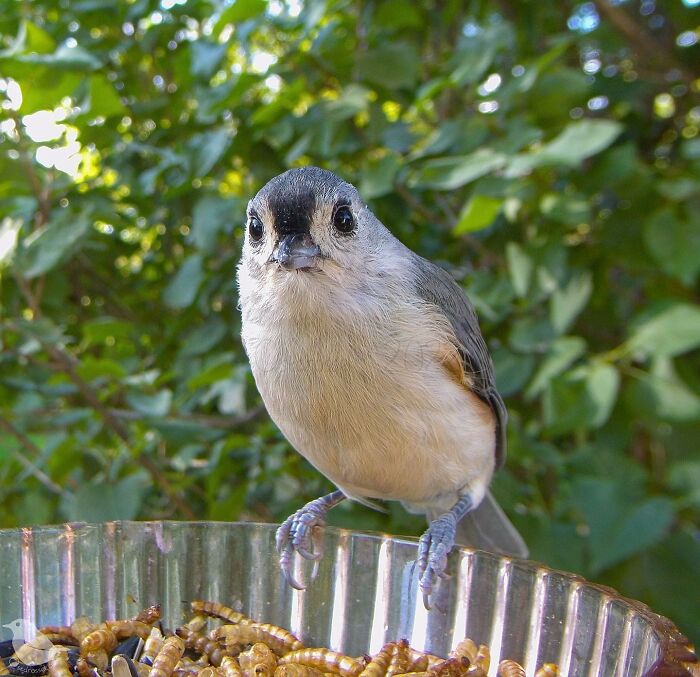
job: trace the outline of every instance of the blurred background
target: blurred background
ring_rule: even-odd
[[[483,1],[339,0],[141,0],[107,3],[97,0],[1,0],[0,26],[0,526],[115,519],[193,519],[278,521],[332,487],[288,446],[261,407],[240,342],[235,280],[246,202],[268,179],[291,166],[318,164],[353,182],[386,225],[410,247],[452,271],[476,305],[511,417],[507,467],[495,477],[494,492],[530,545],[532,558],[613,586],[668,616],[700,643],[700,311],[697,281],[700,264],[700,0]],[[388,516],[345,504],[331,513],[331,524],[418,535],[425,523],[392,504]]]

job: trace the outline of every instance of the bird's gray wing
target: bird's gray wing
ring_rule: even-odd
[[[416,289],[419,296],[425,301],[437,307],[446,317],[453,328],[458,350],[462,359],[465,372],[470,377],[470,389],[493,410],[496,418],[496,468],[502,467],[506,453],[506,435],[507,411],[503,401],[496,389],[492,361],[479,327],[477,315],[465,293],[448,272],[415,254]]]

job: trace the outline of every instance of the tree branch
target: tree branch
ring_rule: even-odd
[[[260,405],[240,415],[236,416],[211,415],[203,414],[187,414],[179,413],[178,415],[170,417],[158,417],[159,419],[175,423],[183,422],[192,423],[206,427],[224,430],[234,430],[254,420],[260,416],[265,412],[264,406]],[[147,414],[131,410],[111,408],[108,411],[115,417],[131,421],[146,420],[150,418]]]
[[[685,67],[677,61],[667,48],[648,31],[644,25],[634,20],[626,10],[621,6],[612,5],[608,0],[593,0],[598,11],[627,41],[640,58],[648,63],[656,63],[666,69],[677,69],[686,81],[691,82],[696,78],[693,74],[687,71]]]
[[[43,225],[48,221],[50,213],[50,192],[48,188],[43,187],[29,156],[29,150],[25,147],[20,152],[20,161],[24,172],[27,177],[35,197],[37,201],[38,209],[36,221],[36,226],[39,227]],[[20,146],[25,145],[25,135],[22,129],[22,123],[21,118],[16,111],[9,111],[10,117],[14,120]]]
[[[56,363],[59,370],[66,374],[78,389],[83,398],[96,413],[101,417],[108,429],[118,436],[129,449],[133,444],[127,428],[102,402],[94,389],[80,377],[75,368],[75,359],[60,349],[46,342],[40,337],[35,335],[51,358]],[[190,519],[195,519],[195,514],[183,499],[179,496],[158,467],[152,460],[140,452],[136,459],[149,473],[154,481],[177,507],[183,515]],[[20,289],[25,297],[29,306],[33,308],[38,307],[36,299],[27,285],[20,284]]]
[[[35,465],[32,461],[17,450],[13,449],[11,453],[22,466],[51,492],[59,495],[65,498],[70,496],[70,493],[54,482],[48,475]],[[18,441],[27,451],[35,456],[41,456],[41,450],[21,431],[14,426],[6,419],[0,416],[0,428],[17,439]]]

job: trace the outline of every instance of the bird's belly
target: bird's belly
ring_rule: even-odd
[[[393,499],[416,504],[469,487],[480,495],[488,485],[494,466],[495,426],[490,409],[463,386],[453,382],[426,340],[402,344],[383,332],[356,333],[317,326],[314,333],[284,331],[247,332],[246,344],[257,386],[272,418],[296,449],[329,479],[351,496]]]

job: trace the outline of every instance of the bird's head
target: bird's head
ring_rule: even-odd
[[[357,189],[331,172],[314,167],[305,167],[287,171],[269,181],[250,201],[248,206],[243,261],[260,275],[287,276],[297,274],[307,276],[327,272],[333,268],[347,269],[358,266],[372,246],[372,240],[376,238],[376,220],[361,199]]]
[[[35,625],[31,621],[24,619],[16,619],[10,623],[1,626],[7,628],[12,632],[13,639],[29,639],[36,635],[37,630]]]

